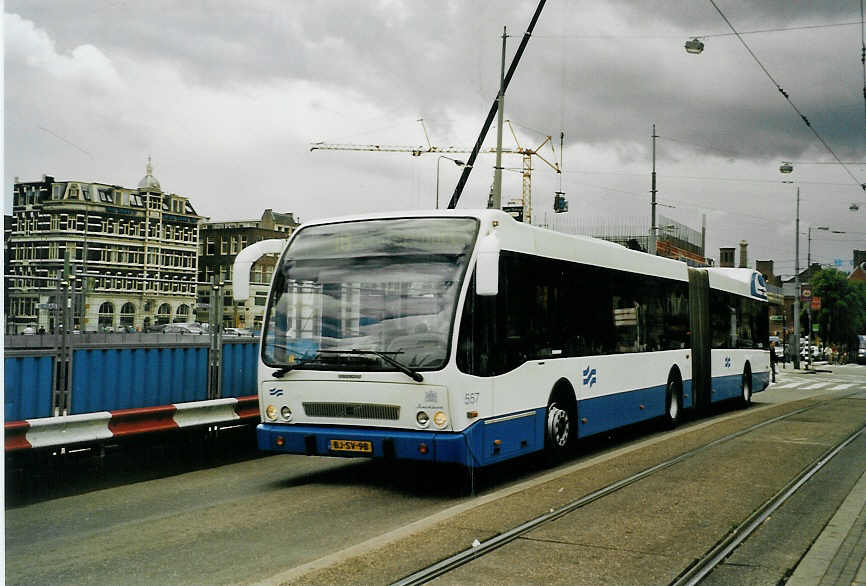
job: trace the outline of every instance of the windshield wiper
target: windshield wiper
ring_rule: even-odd
[[[334,353],[343,354],[366,355],[374,355],[380,358],[384,361],[405,374],[417,382],[422,382],[424,379],[420,373],[389,356],[389,354],[398,354],[401,352],[382,352],[373,350],[353,349],[348,350],[319,350],[319,353]]]

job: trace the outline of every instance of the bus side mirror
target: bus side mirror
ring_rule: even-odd
[[[491,234],[482,238],[479,245],[479,250],[476,265],[476,294],[480,296],[494,296],[498,294],[499,274],[499,265],[500,243],[495,235]]]

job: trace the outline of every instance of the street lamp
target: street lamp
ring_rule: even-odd
[[[812,346],[812,342],[811,338],[812,330],[811,305],[811,297],[810,299],[807,308],[808,329],[807,336],[809,351],[807,358],[807,360],[810,369],[811,368]],[[807,230],[808,245],[807,246],[807,269],[811,278],[811,232],[814,227],[810,225]],[[833,234],[846,234],[847,232],[839,230],[833,230],[828,226],[815,226],[814,229],[829,232]]]
[[[796,205],[795,232],[795,257],[794,261],[795,287],[794,312],[793,320],[794,324],[794,369],[800,369],[800,300],[801,290],[799,276],[799,218],[800,198],[799,187],[797,184],[796,189]],[[783,162],[779,169],[782,174],[790,174],[793,170],[793,166],[788,162]],[[783,183],[795,183],[792,181],[783,181]]]
[[[698,38],[694,38],[685,42],[685,50],[690,54],[699,54],[703,51],[704,47],[704,43]]]
[[[458,166],[464,166],[465,162],[461,160],[450,157],[448,156],[442,155],[437,158],[436,167],[436,192],[435,209],[439,209],[439,172],[441,159],[445,158],[454,162]]]

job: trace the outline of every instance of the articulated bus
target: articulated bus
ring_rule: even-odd
[[[690,268],[683,262],[657,257],[594,238],[562,234],[518,222],[499,210],[440,210],[322,220],[300,227],[285,246],[273,277],[262,332],[259,393],[262,422],[256,430],[261,450],[298,454],[406,459],[481,467],[541,450],[562,454],[584,437],[657,417],[675,426],[685,409],[699,409],[726,400],[748,406],[753,393],[766,389],[769,379],[768,319],[765,284],[760,274],[748,269]]]

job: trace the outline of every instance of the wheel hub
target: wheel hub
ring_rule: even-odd
[[[560,448],[565,447],[568,443],[570,431],[570,426],[568,412],[560,408],[557,404],[553,404],[549,407],[547,421],[547,429],[549,438],[553,445]]]

